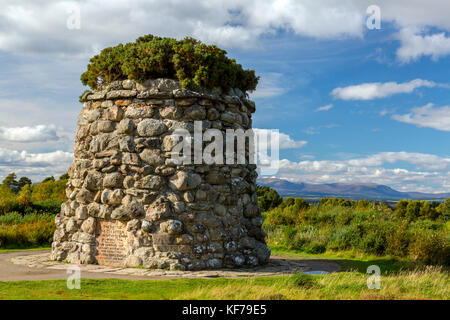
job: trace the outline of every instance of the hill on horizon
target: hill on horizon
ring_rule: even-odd
[[[322,184],[300,183],[291,182],[285,179],[273,178],[258,178],[257,185],[268,186],[276,190],[282,197],[339,197],[355,199],[386,200],[399,200],[403,199],[424,200],[442,200],[450,198],[450,193],[432,193],[410,192],[400,192],[388,186],[374,183],[334,183]]]

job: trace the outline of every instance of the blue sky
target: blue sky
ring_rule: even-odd
[[[37,181],[44,177],[63,173],[72,161],[73,140],[77,116],[81,107],[77,98],[85,89],[78,80],[90,57],[104,47],[131,41],[141,35],[149,33],[180,38],[191,36],[219,45],[246,68],[255,69],[261,80],[257,90],[250,95],[258,104],[252,126],[261,129],[277,129],[283,134],[279,178],[314,183],[345,182],[382,183],[403,191],[450,192],[450,82],[448,75],[450,60],[450,21],[446,15],[450,8],[446,1],[433,0],[426,3],[418,0],[378,1],[288,0],[242,1],[110,1],[96,0],[74,1],[0,1],[3,10],[0,14],[0,178],[13,171]],[[368,5],[378,5],[381,16],[381,29],[369,30],[366,25]],[[75,21],[80,21],[80,29],[67,27]]]

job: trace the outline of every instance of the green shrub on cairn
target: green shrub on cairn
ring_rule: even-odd
[[[232,88],[238,88],[243,92],[255,90],[259,79],[255,74],[254,70],[244,70],[240,64],[226,56],[227,52],[214,45],[207,45],[192,38],[187,38],[180,40],[149,35],[137,38],[136,42],[103,49],[100,54],[93,57],[87,67],[87,71],[82,74],[81,79],[82,83],[96,89],[99,84],[120,80],[132,79],[138,82],[142,82],[147,79],[158,78],[167,78],[180,80],[183,88],[194,90],[198,88],[208,88],[221,87],[225,92]]]

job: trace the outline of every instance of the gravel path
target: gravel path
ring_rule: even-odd
[[[81,271],[81,278],[99,279],[100,278],[133,279],[133,280],[144,279],[203,278],[212,278],[223,277],[230,278],[247,277],[278,276],[295,272],[306,272],[317,271],[336,272],[340,270],[340,266],[335,261],[314,259],[308,260],[301,260],[275,257],[271,257],[270,261],[266,266],[249,269],[224,269],[214,270],[192,271],[151,270],[139,268],[122,268],[93,265],[83,265],[79,266]],[[49,250],[39,250],[35,251],[21,251],[0,253],[0,281],[35,280],[64,279],[68,278],[67,269],[70,265],[63,263],[49,260]]]

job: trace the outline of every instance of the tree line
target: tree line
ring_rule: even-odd
[[[5,177],[0,185],[0,215],[10,212],[18,212],[23,214],[33,212],[48,212],[55,213],[59,212],[61,203],[66,200],[65,190],[69,176],[66,172],[57,179],[53,176],[48,177],[39,183],[34,183],[27,177],[17,177],[16,173],[12,172]]]

